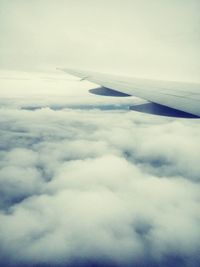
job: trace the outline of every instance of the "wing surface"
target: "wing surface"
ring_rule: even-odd
[[[142,98],[151,102],[166,106],[175,109],[189,113],[200,117],[200,84],[196,83],[187,83],[171,81],[163,81],[146,79],[142,79],[125,76],[121,76],[102,73],[84,70],[68,69],[59,69],[70,74],[81,78],[81,80],[87,80],[94,83],[110,89],[118,91],[122,93]]]

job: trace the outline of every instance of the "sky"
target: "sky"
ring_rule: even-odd
[[[150,78],[199,82],[199,1],[191,0],[157,1],[153,0],[131,1],[89,1],[46,1],[0,0],[0,197],[0,265],[8,267],[64,267],[176,267],[198,267],[200,263],[200,134],[199,119],[170,118],[131,111],[129,107],[140,100],[134,97],[110,97],[93,95],[88,92],[98,86],[57,70],[56,67],[75,67]]]
[[[199,47],[200,43],[199,15],[200,5],[199,0],[127,0],[123,1],[117,0],[73,0],[37,0],[33,1],[19,0],[0,0],[0,32],[1,36],[0,49],[0,68],[7,69],[38,69],[62,67],[77,67],[130,75],[171,80],[199,81],[200,59]]]

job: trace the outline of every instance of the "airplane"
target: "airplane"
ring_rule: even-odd
[[[101,86],[100,88],[90,90],[90,92],[98,95],[111,96],[135,96],[147,100],[142,104],[129,107],[133,110],[153,114],[165,116],[175,117],[190,118],[200,118],[200,84],[196,83],[191,83],[172,81],[165,81],[146,79],[136,78],[96,72],[88,70],[82,70],[66,68],[60,68],[58,69],[67,73],[78,77],[82,80],[87,80],[91,82]]]

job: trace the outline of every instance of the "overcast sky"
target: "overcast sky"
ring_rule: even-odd
[[[199,81],[200,59],[199,47],[200,43],[200,20],[199,16],[200,8],[200,0],[127,0],[123,1],[115,0],[60,0],[56,1],[50,0],[37,0],[33,1],[19,0],[0,0],[0,67],[4,69],[33,69],[52,68],[64,66],[95,69],[117,73],[176,80]]]
[[[13,267],[61,267],[200,267],[200,130],[199,119],[183,119],[164,117],[130,111],[128,107],[141,100],[132,97],[109,97],[92,95],[87,91],[97,86],[55,70],[56,67],[77,67],[136,76],[183,81],[199,81],[199,28],[200,0],[157,0],[120,1],[114,0],[46,1],[0,0],[0,257],[0,266]]]

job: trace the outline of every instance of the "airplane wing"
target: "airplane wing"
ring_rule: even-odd
[[[113,90],[119,92],[129,95],[135,96],[163,106],[181,111],[200,117],[200,84],[196,83],[186,83],[171,81],[163,81],[146,79],[142,79],[130,77],[114,75],[95,72],[91,71],[71,69],[59,69],[70,74],[81,78],[81,80],[87,80],[94,83]]]

